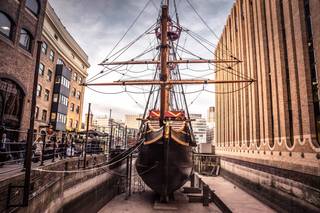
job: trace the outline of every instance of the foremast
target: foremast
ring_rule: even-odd
[[[170,72],[168,68],[169,52],[168,37],[168,20],[169,0],[164,0],[162,7],[161,22],[161,39],[160,56],[161,54],[160,63],[161,71],[160,80],[166,84],[161,85],[160,88],[160,98],[161,96],[160,105],[160,126],[164,126],[164,122],[165,112],[169,111],[169,101],[170,101],[169,97],[170,85],[165,83],[169,80],[170,74]]]

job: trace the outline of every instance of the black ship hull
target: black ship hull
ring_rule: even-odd
[[[146,184],[155,192],[163,197],[170,196],[175,191],[183,186],[189,178],[192,172],[192,149],[188,142],[187,143],[189,135],[182,131],[177,131],[171,130],[166,139],[164,131],[162,128],[156,131],[149,131],[146,137],[146,143],[141,147],[136,164],[136,168],[140,176]]]

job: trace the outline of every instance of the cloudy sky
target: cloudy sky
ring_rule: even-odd
[[[148,4],[138,20],[116,49],[120,49],[146,30],[152,24],[156,21],[159,11],[160,0],[52,0],[48,0],[67,29],[88,55],[91,66],[89,70],[89,78],[101,71],[103,67],[97,65],[103,61],[114,46],[123,35],[146,4]],[[137,94],[132,94],[129,96],[125,93],[118,95],[108,95],[95,92],[91,90],[87,89],[85,95],[85,105],[84,110],[86,111],[88,102],[92,103],[93,113],[97,115],[105,115],[112,108],[114,117],[121,118],[123,114],[129,114],[142,113],[146,100],[145,95]],[[220,35],[234,0],[189,0],[199,13],[218,36]],[[176,0],[181,25],[186,27],[199,34],[208,40],[213,43],[217,43],[217,39],[201,21],[190,6],[187,0]],[[189,108],[192,113],[202,113],[205,117],[208,107],[214,105],[214,94],[204,92],[187,95]],[[186,35],[180,38],[185,48],[204,58],[211,58],[214,56],[209,52],[200,48],[198,44],[191,38]],[[124,54],[122,59],[130,59],[133,55],[137,55],[141,49],[146,48],[145,44],[151,44],[153,35],[150,36],[139,42]],[[99,87],[94,89],[106,93],[118,91],[122,91],[122,88]],[[98,80],[108,82],[120,79],[120,77],[113,73]],[[192,92],[198,88],[189,86],[186,90]],[[201,73],[187,73],[196,76],[201,75]],[[214,77],[207,72],[206,78]],[[150,78],[152,73],[147,74],[145,79]],[[207,89],[214,91],[213,85]],[[196,67],[195,70],[202,70],[202,67]],[[145,68],[135,68],[140,70]],[[212,67],[205,66],[207,69]]]

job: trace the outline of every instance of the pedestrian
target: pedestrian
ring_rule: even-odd
[[[63,148],[64,144],[60,141],[62,140],[58,140],[57,144],[57,148],[58,156],[61,158],[59,159],[63,159],[64,150],[64,146]]]
[[[5,154],[6,150],[5,146],[6,142],[6,135],[7,134],[3,133],[2,136],[0,143],[0,167],[1,167],[5,164],[2,162],[6,161],[6,152]]]

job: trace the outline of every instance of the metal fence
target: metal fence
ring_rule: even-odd
[[[193,158],[194,170],[198,173],[203,175],[207,175],[212,176],[218,175],[219,171],[220,160],[219,156],[213,154],[201,153],[193,153]]]
[[[88,142],[85,147],[83,134],[66,134],[59,139],[56,137],[48,137],[47,135],[39,133],[34,133],[34,139],[32,146],[32,162],[40,166],[44,165],[46,161],[55,162],[56,160],[77,157],[83,157],[84,154],[106,154],[108,150],[109,137],[105,136],[106,137],[89,136]],[[21,170],[24,168],[26,152],[27,142],[26,140],[20,140],[20,141],[7,137],[7,135],[19,134],[20,136],[26,133],[26,131],[21,130],[3,129],[1,130],[0,145],[0,175],[4,175],[6,173],[10,173]]]

